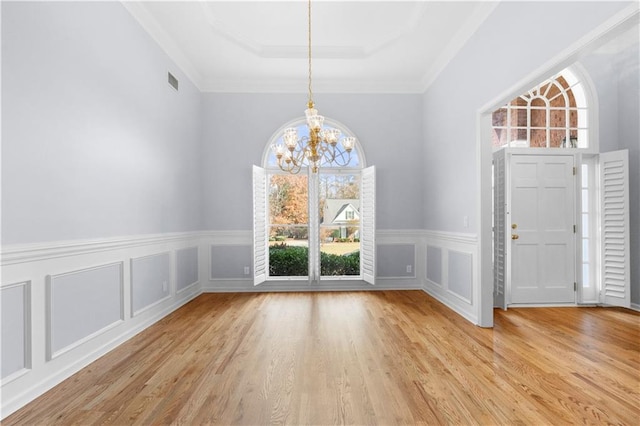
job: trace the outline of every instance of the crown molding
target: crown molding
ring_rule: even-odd
[[[188,58],[183,53],[175,41],[150,14],[144,5],[144,1],[133,1],[119,0],[123,6],[133,17],[156,43],[181,70],[201,92],[202,90],[202,76]]]
[[[355,81],[340,79],[314,80],[313,92],[317,94],[322,93],[361,94],[420,94],[424,93],[421,82],[409,80],[387,81]],[[210,93],[276,93],[307,94],[307,80],[298,79],[276,80],[272,79],[258,80],[233,80],[211,79],[204,82],[200,91]]]
[[[285,80],[263,79],[246,80],[236,79],[223,79],[203,76],[181,50],[176,42],[151,15],[142,1],[132,1],[120,0],[123,6],[196,87],[200,92],[215,93],[305,93],[306,81],[289,79]],[[448,43],[443,53],[424,74],[413,79],[354,81],[339,79],[315,80],[314,93],[345,93],[349,94],[376,93],[401,94],[423,94],[497,6],[499,1],[477,2],[477,11],[461,27],[454,38]],[[424,14],[428,11],[425,3],[416,3],[415,13],[405,27],[382,42],[369,46],[315,46],[314,57],[328,59],[362,59],[388,47],[414,29]],[[249,41],[227,29],[213,17],[209,7],[202,3],[202,9],[212,30],[226,39],[258,56],[266,58],[304,58],[307,54],[307,48],[303,46],[265,46]]]
[[[262,58],[279,58],[302,59],[307,58],[308,50],[307,45],[265,45],[242,35],[237,29],[229,26],[215,15],[211,8],[211,2],[201,2],[200,7],[207,23],[214,33],[244,50]],[[314,57],[329,59],[365,59],[393,44],[401,38],[411,33],[417,26],[420,21],[427,12],[427,2],[415,2],[412,12],[404,25],[384,39],[374,44],[345,46],[314,46]]]

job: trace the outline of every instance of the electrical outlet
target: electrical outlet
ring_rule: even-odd
[[[168,283],[167,281],[163,281],[162,287],[163,291],[163,292],[167,292],[168,290]]]
[[[250,270],[249,266],[245,266],[244,269],[244,275],[248,275],[250,274]]]
[[[465,215],[463,218],[463,226],[466,228],[470,227],[469,226],[469,217]]]
[[[407,273],[411,273],[412,271],[412,265],[407,265],[406,267],[406,271]]]

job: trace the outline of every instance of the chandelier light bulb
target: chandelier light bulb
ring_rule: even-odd
[[[356,138],[354,137],[344,137],[341,142],[344,148],[347,152],[351,152],[355,144],[356,140]]]
[[[297,140],[298,138],[297,133],[297,129],[295,128],[288,128],[284,130],[284,134],[283,138],[285,144],[289,150],[293,150],[297,144]]]

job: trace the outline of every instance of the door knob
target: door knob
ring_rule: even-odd
[[[516,240],[519,239],[519,235],[515,234],[512,234],[511,236],[512,240]]]

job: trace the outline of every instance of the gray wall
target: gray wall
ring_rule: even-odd
[[[638,41],[640,37],[638,24],[628,31],[630,32],[610,41],[593,53],[581,58],[581,62],[591,78],[597,91],[599,110],[599,129],[600,151],[605,152],[621,149],[629,149],[629,158],[631,249],[631,299],[633,303],[640,304],[640,262],[634,261],[640,257],[640,97],[640,53]],[[627,40],[634,40],[636,43],[629,44]]]
[[[620,62],[618,88],[618,101],[619,119],[618,124],[619,148],[629,150],[630,207],[630,213],[631,239],[630,243],[631,275],[631,299],[632,303],[640,304],[640,249],[640,118],[640,54],[637,43],[623,52]],[[636,35],[640,36],[638,32],[636,26]]]
[[[262,165],[262,154],[270,138],[279,127],[294,119],[303,117],[306,106],[306,96],[302,94],[204,94],[202,163],[204,190],[204,225],[206,229],[229,230],[252,230],[252,198],[251,165]],[[421,95],[336,95],[324,94],[313,97],[317,108],[323,116],[339,121],[356,134],[361,143],[368,165],[375,165],[377,173],[377,229],[420,229],[423,223],[422,216],[422,99]]]
[[[50,3],[2,2],[2,243],[8,244],[104,237],[201,229],[201,192],[199,164],[201,95],[119,2],[56,2]],[[180,80],[180,91],[176,92],[166,83],[169,70]]]
[[[426,229],[457,232],[477,232],[477,175],[476,156],[477,142],[476,115],[479,109],[501,95],[583,36],[630,3],[604,2],[553,2],[552,6],[546,2],[501,2],[469,41],[452,60],[425,93],[423,122],[425,147],[424,187],[424,225]],[[528,36],[522,32],[526,23],[543,23],[543,29]],[[469,216],[469,228],[464,227],[464,216]]]

